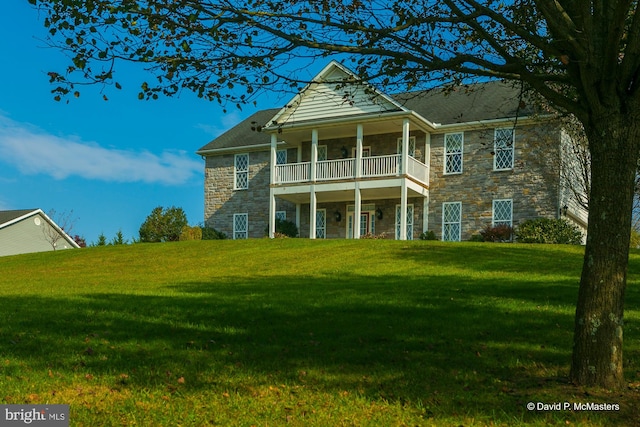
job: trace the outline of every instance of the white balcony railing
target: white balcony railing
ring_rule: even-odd
[[[316,180],[319,181],[346,179],[354,177],[355,173],[355,159],[351,158],[346,159],[318,161],[316,165]]]
[[[399,176],[401,172],[401,156],[397,154],[380,156],[365,157],[361,158],[361,177],[366,178]],[[316,174],[315,181],[325,181],[351,179],[356,178],[355,158],[319,161],[316,164]],[[286,184],[311,182],[311,163],[307,162],[276,165],[275,176],[275,184]],[[421,182],[428,184],[428,166],[409,156],[407,170],[407,174]]]
[[[400,155],[385,155],[387,156],[363,157],[362,160],[362,177],[380,177],[398,175],[400,160]]]
[[[421,162],[410,156],[408,158],[407,174],[428,185],[428,169],[427,165],[426,165]]]
[[[301,163],[295,163],[276,165],[275,183],[280,184],[297,183],[310,181],[310,162],[303,162]]]

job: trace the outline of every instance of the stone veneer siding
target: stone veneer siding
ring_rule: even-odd
[[[539,127],[517,127],[516,132],[514,170],[493,171],[493,144],[495,128],[487,128],[464,132],[463,173],[447,175],[443,173],[444,151],[444,134],[432,134],[430,149],[430,193],[428,226],[440,240],[442,233],[442,203],[447,202],[462,202],[462,221],[461,240],[467,240],[491,224],[493,199],[513,199],[513,226],[526,219],[541,217],[558,218],[558,177],[553,167],[557,162],[558,148],[559,132],[549,128],[540,133]],[[233,190],[234,154],[207,157],[205,172],[205,224],[233,237],[233,213],[248,213],[250,238],[264,237],[268,222],[269,174],[269,150],[249,152],[249,184],[247,190]],[[317,208],[327,211],[326,238],[346,238],[347,206],[354,202],[318,203]],[[383,211],[383,219],[375,222],[375,234],[385,233],[387,238],[395,239],[395,206],[400,203],[399,194],[397,199],[379,200],[363,200],[362,204],[374,204]],[[396,153],[399,133],[378,135],[364,135],[363,146],[371,146],[373,156]],[[328,145],[328,159],[342,158],[341,147],[347,148],[349,158],[355,143],[354,137],[319,141],[319,145]],[[423,230],[423,199],[411,197],[407,202],[414,205],[414,226],[413,238],[418,239]],[[301,209],[300,237],[309,237],[309,204],[302,204]],[[411,135],[416,137],[416,158],[425,163],[425,134],[415,130]],[[286,211],[288,220],[295,222],[295,205],[277,198],[276,209]],[[301,145],[302,161],[310,161],[310,145],[308,141]],[[289,148],[286,161],[293,163],[297,161],[297,148]],[[335,211],[341,212],[341,222],[335,222]]]
[[[234,190],[234,154],[228,154],[217,156],[210,156],[206,157],[205,178],[205,225],[227,234],[228,238],[233,238],[233,215],[239,213],[248,213],[248,237],[253,238],[265,237],[268,224],[269,210],[269,187],[270,169],[269,165],[270,151],[253,151],[249,153],[249,178],[248,188],[243,190]],[[295,205],[282,200],[277,200],[276,209],[287,211],[287,219],[295,222]]]
[[[551,142],[559,142],[560,133],[549,129],[542,134],[539,127],[518,127],[515,131],[515,145],[514,166],[513,170],[493,171],[493,144],[495,127],[464,132],[463,159],[463,173],[444,175],[444,134],[431,135],[430,195],[429,229],[434,231],[439,240],[442,236],[442,203],[447,202],[462,202],[461,240],[467,240],[492,223],[492,201],[498,199],[513,199],[513,226],[524,220],[541,217],[558,218],[558,192],[559,178],[552,165],[558,163],[551,160],[560,154]]]

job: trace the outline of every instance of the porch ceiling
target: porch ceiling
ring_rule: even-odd
[[[363,136],[372,135],[394,133],[402,133],[403,119],[410,118],[410,131],[419,130],[424,132],[428,132],[428,126],[418,118],[410,114],[405,113],[402,115],[395,114],[391,116],[385,116],[380,114],[346,118],[335,120],[316,122],[298,123],[289,127],[283,126],[279,131],[278,139],[284,141],[289,145],[297,145],[304,141],[310,141],[313,129],[318,130],[318,136],[320,141],[324,140],[351,137],[356,138],[357,124],[363,124]],[[267,131],[274,131],[270,129]]]
[[[355,187],[347,189],[336,189],[327,191],[323,191],[316,186],[316,195],[317,203],[340,202],[353,202],[355,199]],[[386,187],[384,188],[360,188],[362,201],[390,199],[401,199],[400,187]],[[276,197],[297,204],[310,204],[310,195],[309,191],[301,191],[299,192],[276,193]],[[424,197],[427,190],[414,189],[409,186],[407,192],[409,198],[418,197]]]

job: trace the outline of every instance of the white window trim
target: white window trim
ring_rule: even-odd
[[[451,224],[458,224],[458,234],[457,239],[453,240],[446,240],[449,241],[461,241],[462,223],[462,202],[444,202],[442,205],[442,239],[444,242],[445,232],[445,226]],[[445,205],[457,205],[459,214],[459,222],[450,222],[445,221]]]
[[[233,167],[234,175],[234,181],[233,186],[234,190],[245,190],[249,188],[249,153],[243,153],[241,154],[234,154],[234,163]],[[246,160],[247,166],[246,170],[237,170],[237,158],[242,156],[246,156],[247,162]],[[238,187],[238,173],[246,173],[247,177],[246,182],[246,186],[242,187]]]
[[[316,219],[316,223],[316,239],[326,239],[327,225],[327,218],[326,209],[322,208],[324,209],[317,209],[316,212],[316,218],[318,214],[323,214],[324,216],[324,227],[320,227],[317,225],[318,223]],[[318,236],[319,232],[320,231],[324,232],[322,236]]]
[[[509,128],[496,128],[494,131],[494,146],[493,171],[508,171],[514,169],[515,161],[515,129],[511,127]],[[510,152],[511,150],[511,166],[507,168],[502,168],[498,169],[496,163],[498,150],[497,143],[498,138],[497,137],[497,133],[503,130],[510,130],[512,133],[511,137],[512,137]],[[503,151],[506,151],[506,149],[499,149]]]
[[[492,205],[492,227],[496,226],[495,212],[496,212],[495,206],[496,208],[496,203],[503,202],[509,202],[510,204],[510,212],[509,227],[513,227],[513,199],[494,199]],[[501,220],[498,222],[502,223],[506,221]]]
[[[371,155],[371,146],[363,146],[362,149],[362,153],[363,151],[362,157],[370,157]],[[352,147],[352,158],[354,158],[356,157],[356,153],[357,147]]]
[[[414,157],[415,159],[416,143],[416,137],[414,136],[410,136],[409,139],[409,156]],[[402,138],[397,138],[397,152],[398,154],[402,154]]]
[[[443,173],[445,175],[453,175],[462,174],[464,170],[464,132],[457,132],[453,133],[448,133],[444,135],[444,152]],[[460,171],[451,172],[447,172],[447,160],[449,155],[454,154],[459,154],[457,153],[447,153],[447,137],[451,135],[460,135],[461,140],[460,155]]]
[[[287,162],[287,149],[281,149],[276,151],[276,164],[280,165],[282,164],[286,164]],[[284,162],[278,162],[279,157],[283,157]]]
[[[375,204],[365,204],[361,206],[361,213],[368,213],[370,220],[368,229],[365,234],[370,233],[375,235],[375,219],[376,209]],[[354,214],[355,212],[355,205],[347,205],[347,220],[345,225],[346,229],[346,233],[347,239],[353,239],[353,230],[352,228],[355,222]]]
[[[283,221],[286,221],[286,211],[276,211],[275,214],[276,219],[278,219],[278,218]]]
[[[245,237],[239,239],[248,239],[248,231],[249,227],[248,220],[248,213],[236,213],[238,214],[233,214],[233,240],[237,240],[236,235],[236,233],[245,233]],[[244,215],[245,219],[245,226],[246,226],[245,230],[237,230],[236,227],[236,218]]]
[[[406,239],[409,240],[413,240],[414,229],[414,215],[415,211],[414,204],[407,204],[407,209],[406,224],[407,228]],[[399,213],[401,209],[401,204],[397,204],[395,207],[395,211],[396,215],[394,228],[395,230],[395,239],[398,240],[400,239],[400,229],[399,231],[400,224],[400,220]]]
[[[318,155],[318,161],[323,161],[328,160],[328,146],[326,145],[318,145],[318,151],[317,149]],[[321,154],[319,153],[324,152],[324,156],[319,155]]]

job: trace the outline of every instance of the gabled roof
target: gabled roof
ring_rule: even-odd
[[[496,81],[402,93],[389,96],[362,82],[350,70],[333,60],[318,75],[310,84],[297,95],[284,108],[259,111],[196,151],[201,155],[233,151],[238,148],[267,147],[270,143],[270,134],[253,131],[257,124],[273,132],[281,125],[307,124],[317,120],[324,120],[332,118],[373,117],[414,112],[432,127],[470,123],[530,116],[535,111],[534,104],[526,99],[517,83]]]
[[[9,226],[32,216],[39,215],[69,243],[72,247],[79,248],[81,247],[61,228],[48,216],[40,209],[27,209],[25,210],[12,210],[0,211],[0,229],[5,228]]]
[[[314,120],[320,120],[341,117],[402,111],[406,109],[392,99],[372,86],[363,82],[351,71],[336,61],[331,61],[312,81],[296,95],[275,115],[267,126],[273,125],[277,126]]]
[[[25,210],[12,210],[0,211],[0,228],[2,228],[18,221],[24,217],[32,216],[32,214],[36,214],[39,209],[27,209]]]
[[[257,126],[264,126],[280,109],[269,109],[256,112],[252,115],[199,149],[196,153],[203,155],[213,150],[218,151],[231,150],[242,147],[258,147],[264,145],[270,145],[270,135],[258,131]]]
[[[450,88],[436,88],[428,90],[403,93],[393,95],[394,99],[408,109],[416,112],[434,123],[445,125],[530,116],[535,108],[531,102],[526,102],[529,96],[522,95],[520,87],[513,82],[497,81],[478,83]]]

